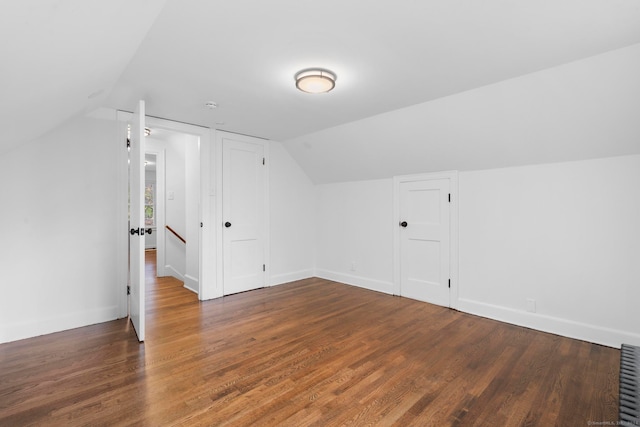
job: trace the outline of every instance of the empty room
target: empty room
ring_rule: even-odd
[[[639,425],[640,314],[640,3],[636,0],[452,1],[160,0],[26,0],[4,4],[0,19],[0,100],[0,426],[171,425],[262,426],[548,426]]]

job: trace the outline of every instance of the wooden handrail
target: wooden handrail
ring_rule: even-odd
[[[181,236],[173,229],[168,225],[165,225],[166,229],[170,231],[173,234],[180,240],[184,243],[186,244],[186,240]]]

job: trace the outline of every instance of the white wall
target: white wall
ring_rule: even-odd
[[[2,276],[0,286],[0,343],[110,320],[118,317],[119,292],[125,292],[126,283],[119,287],[116,282],[117,188],[117,128],[114,110],[105,120],[83,117],[74,118],[45,135],[0,156],[0,269]]]
[[[271,140],[269,150],[269,164],[270,244],[270,260],[268,264],[269,284],[274,285],[313,276],[315,249],[315,239],[314,228],[316,216],[314,187],[307,176],[280,143]]]
[[[355,285],[387,293],[393,293],[393,180],[387,179],[318,185],[316,189],[317,198],[316,202],[317,216],[316,233],[317,237],[316,276]]]
[[[459,173],[460,238],[459,305],[461,310],[564,335],[615,346],[623,342],[640,345],[636,302],[640,300],[640,191],[640,155],[573,162],[464,172]],[[3,273],[0,304],[0,341],[4,342],[118,318],[119,285],[116,281],[117,187],[116,125],[115,120],[101,120],[80,116],[46,135],[0,157],[1,203],[0,216],[0,266]],[[384,292],[392,293],[393,267],[392,179],[313,185],[279,143],[270,144],[270,203],[271,233],[270,285],[311,276],[315,267],[316,275]],[[536,313],[526,312],[528,298],[536,300]]]
[[[165,223],[182,236],[186,236],[186,198],[185,181],[186,177],[185,166],[186,151],[185,144],[178,137],[165,142],[165,160],[166,164],[165,175]],[[165,271],[183,281],[186,268],[186,249],[184,243],[165,229]]]
[[[478,171],[461,172],[459,176],[460,228],[459,308],[464,311],[577,338],[615,346],[624,342],[640,345],[640,318],[637,311],[640,291],[640,155],[606,159]],[[527,312],[527,299],[535,299],[536,313]]]
[[[459,259],[458,308],[463,311],[563,335],[617,347],[623,342],[640,345],[640,323],[637,310],[640,290],[640,155],[532,166],[461,172],[459,176]],[[317,185],[317,276],[388,293],[393,293],[393,262],[392,180],[388,179]],[[527,312],[527,299],[535,299],[536,313]],[[351,262],[355,262],[355,271],[351,270]]]
[[[3,277],[0,283],[0,343],[115,319],[120,316],[120,300],[124,298],[126,283],[118,284],[117,235],[123,219],[118,217],[119,197],[126,197],[126,193],[118,195],[118,128],[115,111],[110,111],[106,120],[82,117],[70,121],[47,135],[0,156],[0,192],[0,267]],[[270,200],[271,234],[270,284],[277,284],[312,276],[314,265],[315,193],[310,180],[278,142],[271,142],[270,147]],[[184,141],[167,143],[147,138],[147,147],[157,151],[166,149],[167,171],[167,190],[174,191],[173,207],[184,212],[185,189],[187,176],[184,165],[186,153]],[[176,230],[184,232],[186,213],[166,212]]]
[[[459,309],[537,328],[615,346],[623,341],[640,344],[640,324],[630,305],[639,301],[638,246],[638,171],[637,156],[640,152],[640,78],[640,44],[436,100],[357,121],[283,142],[284,146],[317,186],[317,275],[385,292],[392,291],[392,176],[453,170],[460,171],[460,248]],[[536,300],[535,314],[526,312],[526,299]]]

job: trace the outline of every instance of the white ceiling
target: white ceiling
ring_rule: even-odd
[[[4,7],[0,20],[0,48],[5,66],[1,67],[2,96],[0,152],[40,134],[76,114],[101,106],[131,110],[137,99],[145,99],[149,115],[283,141],[291,140],[378,114],[430,101],[617,49],[640,43],[640,0],[547,0],[525,1],[503,0],[326,0],[321,3],[303,0],[166,0],[57,0],[23,0]],[[296,91],[292,77],[298,70],[313,66],[329,68],[338,74],[336,89],[329,94],[311,95]],[[212,111],[203,107],[206,101],[216,101],[220,107]]]
[[[163,5],[165,0],[21,0],[3,2],[0,17],[0,154],[22,143],[39,136],[74,116],[101,106],[134,54]]]
[[[376,114],[427,101],[640,42],[640,2],[636,0],[546,0],[526,1],[500,0],[469,1],[431,0],[326,0],[321,3],[301,0],[247,1],[169,0],[119,81],[109,101],[111,107],[130,109],[138,98],[146,99],[148,114],[278,140],[284,140]],[[302,68],[318,66],[335,71],[338,76],[336,89],[328,95],[308,95],[295,90],[293,75]],[[219,108],[213,111],[202,107],[207,100],[218,102]]]

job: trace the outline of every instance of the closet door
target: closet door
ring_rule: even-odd
[[[449,201],[450,187],[449,179],[431,179],[399,182],[399,242],[400,295],[407,297],[448,307],[450,303],[450,205]]]
[[[264,287],[266,283],[265,261],[266,247],[266,190],[265,141],[246,137],[229,135],[222,138],[223,150],[223,207],[223,225],[222,229],[223,243],[223,293],[226,295]]]

